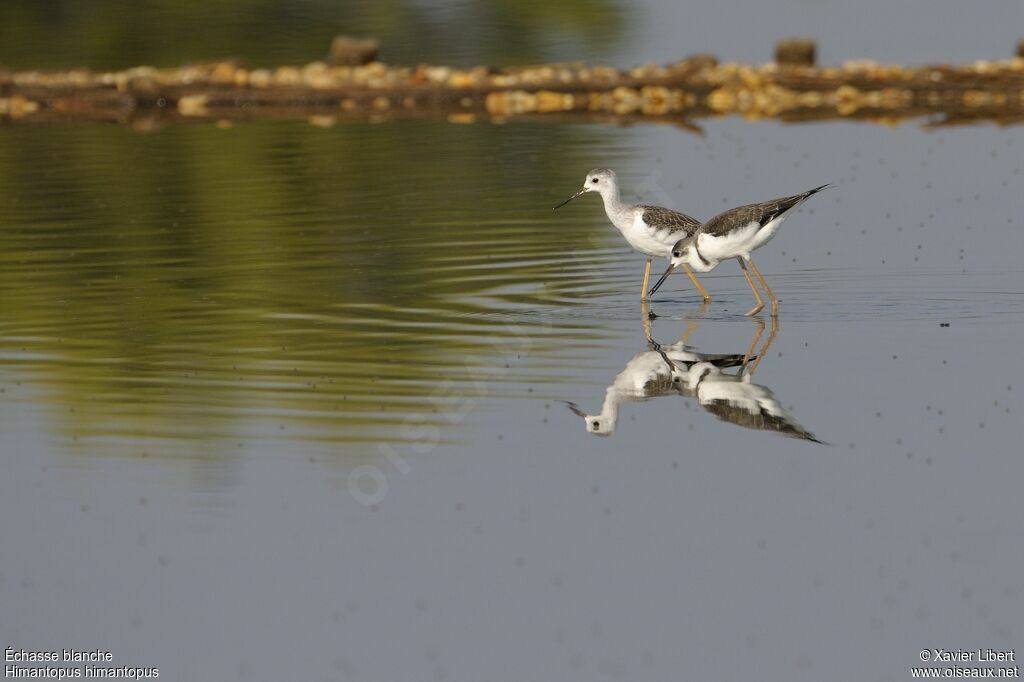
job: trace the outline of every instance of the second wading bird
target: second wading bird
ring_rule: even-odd
[[[627,401],[644,401],[656,397],[673,395],[696,399],[702,408],[722,421],[756,431],[768,432],[820,444],[825,444],[803,427],[785,410],[768,386],[752,383],[752,377],[774,341],[778,332],[777,319],[773,318],[771,332],[763,346],[755,352],[765,330],[765,322],[759,318],[754,319],[757,331],[745,354],[714,354],[702,353],[687,345],[688,338],[697,327],[696,319],[688,321],[687,329],[678,342],[667,345],[659,344],[653,340],[650,320],[644,307],[643,313],[647,350],[636,354],[607,388],[599,414],[588,414],[573,402],[565,403],[572,412],[583,419],[587,432],[601,437],[614,433],[618,422],[620,405]],[[725,371],[731,368],[739,368],[736,373]]]
[[[740,366],[750,360],[750,350],[747,355],[735,354],[710,354],[700,353],[685,345],[689,336],[697,327],[697,323],[688,323],[687,330],[677,342],[665,345],[655,342],[652,336],[651,322],[646,305],[642,306],[642,316],[647,344],[647,348],[633,356],[607,389],[600,414],[588,414],[575,403],[564,401],[572,412],[582,418],[588,432],[600,436],[607,436],[613,434],[617,425],[620,405],[627,401],[645,401],[656,397],[681,395],[693,397],[697,394],[685,381],[688,377],[687,372],[696,364],[717,370]]]
[[[735,257],[739,263],[747,282],[754,294],[757,305],[745,314],[752,316],[764,308],[764,302],[748,270],[748,266],[754,272],[771,304],[771,315],[778,316],[778,300],[750,257],[751,252],[768,242],[791,212],[812,196],[830,186],[826,184],[796,195],[733,208],[711,219],[695,232],[684,237],[674,244],[671,250],[669,267],[648,293],[653,295],[677,266],[683,264],[692,278],[691,268],[700,272],[707,272],[715,268],[721,261]]]
[[[595,168],[588,173],[580,190],[553,208],[558,209],[585,193],[596,192],[602,197],[608,218],[635,250],[647,256],[641,290],[641,300],[646,300],[653,256],[670,258],[673,245],[682,238],[692,237],[700,227],[700,221],[690,216],[659,206],[629,204],[622,201],[616,174],[609,168]],[[706,303],[711,300],[709,294],[697,279],[686,262],[682,264]]]

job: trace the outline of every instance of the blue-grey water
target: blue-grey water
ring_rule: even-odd
[[[119,665],[155,667],[168,680],[907,679],[926,648],[1020,649],[1022,639],[1021,348],[1024,332],[1022,128],[780,124],[725,118],[701,121],[703,136],[672,127],[422,121],[316,127],[298,123],[167,127],[145,135],[119,126],[0,126],[0,642],[19,650],[102,649]],[[696,7],[580,2],[561,13],[545,5],[403,3],[387,11],[361,2],[345,12],[317,2],[268,3],[246,20],[226,2],[182,11],[222,29],[183,47],[155,30],[178,15],[168,2],[150,6],[136,36],[113,11],[82,17],[70,2],[54,15],[13,2],[1,17],[23,27],[0,54],[8,66],[115,65],[219,58],[223,49],[262,63],[310,58],[307,44],[351,27],[395,41],[393,60],[516,63],[583,56],[624,64],[702,51],[749,61],[768,56],[774,38],[800,32],[820,37],[825,61],[866,56],[917,63],[1009,55],[1019,31],[1019,7],[1007,2],[967,10],[952,2],[908,4],[873,18],[840,2],[795,2]],[[698,394],[674,387],[619,401],[613,433],[599,438],[563,402],[596,416],[630,362],[653,360],[638,299],[643,260],[628,249],[592,195],[552,212],[594,165],[616,168],[628,194],[707,218],[730,206],[834,183],[799,210],[754,258],[783,303],[773,339],[770,318],[744,318],[753,298],[733,262],[702,278],[715,300],[704,308],[684,275],[674,275],[652,302],[651,338],[663,348],[684,339],[694,353],[759,355],[750,383],[771,392],[786,414],[825,445],[720,420]],[[50,54],[27,41],[64,38]],[[260,49],[243,39],[246,30],[269,37]],[[110,44],[111,26],[134,38]]]

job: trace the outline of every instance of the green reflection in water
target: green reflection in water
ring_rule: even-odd
[[[103,0],[85,3],[75,0],[6,0],[0,4],[0,26],[6,27],[0,46],[0,65],[18,69],[87,67],[97,69],[117,69],[142,64],[174,66],[184,62],[208,61],[233,56],[259,66],[306,62],[324,57],[334,34],[371,35],[382,40],[384,58],[393,63],[433,63],[505,65],[544,61],[568,41],[576,43],[573,58],[592,58],[613,47],[620,35],[624,14],[614,0],[564,0],[558,3],[511,0],[425,3],[408,0],[337,2],[330,0],[147,0]]]
[[[253,439],[350,445],[405,437],[408,417],[451,428],[463,417],[458,396],[517,395],[565,377],[555,361],[560,348],[596,339],[595,321],[572,317],[572,303],[619,252],[600,248],[612,239],[595,210],[552,215],[552,201],[577,184],[576,171],[591,159],[580,140],[586,127],[460,125],[415,121],[382,125],[347,125],[324,130],[300,124],[253,124],[230,129],[176,126],[145,136],[117,127],[0,129],[0,383],[0,401],[27,401],[55,425],[53,436],[77,450],[175,455],[221,451]],[[458,429],[445,428],[442,437],[458,439]],[[602,130],[609,146],[620,136]]]

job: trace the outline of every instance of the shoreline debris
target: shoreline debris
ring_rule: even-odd
[[[174,121],[215,122],[266,119],[306,119],[322,126],[333,120],[383,121],[398,118],[433,117],[463,123],[480,119],[593,120],[622,123],[659,122],[694,130],[693,119],[739,114],[749,120],[775,119],[787,122],[850,120],[889,124],[923,118],[928,126],[989,122],[1009,125],[1024,122],[1024,56],[960,65],[900,66],[859,59],[836,66],[815,66],[815,43],[808,39],[785,40],[776,47],[775,61],[757,66],[722,62],[709,55],[696,55],[665,65],[643,65],[628,69],[578,64],[550,64],[497,70],[482,66],[459,68],[432,65],[394,66],[377,61],[378,41],[340,36],[333,41],[329,61],[272,68],[249,68],[234,60],[161,69],[143,66],[110,73],[82,69],[58,72],[0,71],[0,122],[36,123],[113,122],[149,129]]]

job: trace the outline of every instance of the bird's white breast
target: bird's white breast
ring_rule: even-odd
[[[708,234],[701,234],[698,238],[698,247],[701,256],[710,261],[716,262],[737,256],[747,257],[757,244],[758,233],[761,228],[760,224],[754,220],[746,225],[732,230],[726,234],[717,236]]]
[[[780,416],[785,414],[781,407],[770,391],[764,387],[756,384],[749,383],[749,378],[745,377],[738,381],[729,376],[730,380],[704,381],[698,387],[698,399],[701,404],[706,404],[716,401],[723,401],[734,407],[742,409],[752,414],[756,414],[762,411],[775,416]]]
[[[643,219],[643,210],[637,210],[632,220],[616,224],[629,244],[636,250],[646,255],[657,257],[668,257],[671,248],[675,241],[673,234],[666,228],[656,228],[648,226]]]
[[[768,223],[755,234],[751,250],[756,249],[768,242],[774,236],[782,222],[784,221],[788,214],[783,214]]]
[[[671,368],[659,353],[650,351],[644,351],[634,356],[613,382],[613,387],[625,396],[636,398],[644,397],[647,384],[671,372]]]

